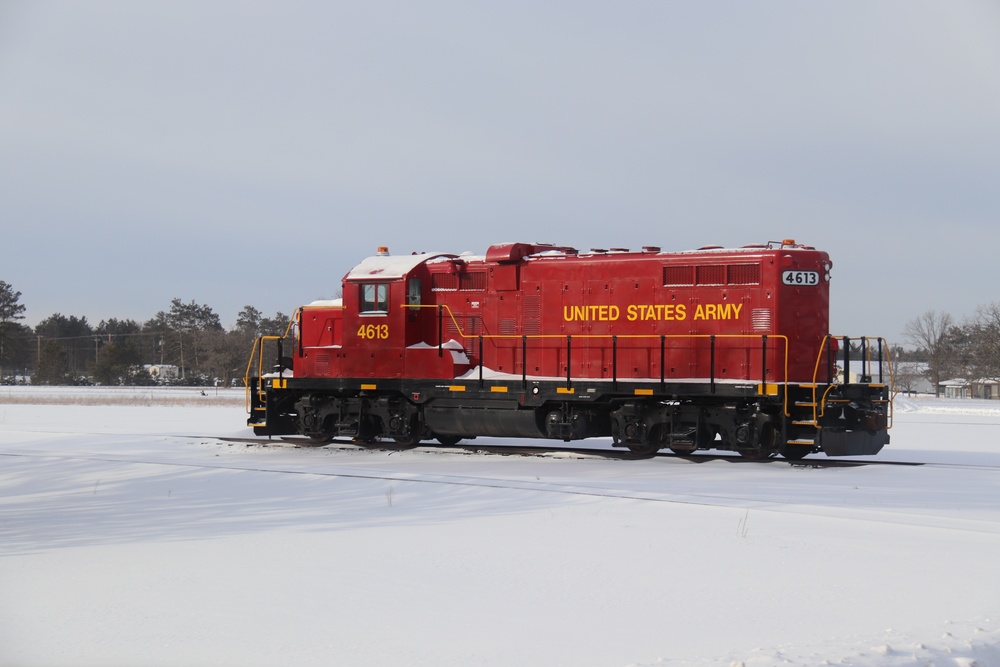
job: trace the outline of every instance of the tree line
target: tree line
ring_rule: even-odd
[[[86,318],[55,313],[32,327],[22,324],[26,306],[20,302],[21,293],[4,281],[0,281],[0,383],[29,382],[35,384],[63,385],[95,383],[105,385],[142,385],[164,383],[204,386],[218,384],[226,386],[243,377],[253,341],[260,335],[281,335],[286,331],[290,317],[280,312],[268,318],[249,304],[242,309],[233,328],[226,330],[211,307],[174,298],[168,309],[157,312],[153,318],[141,323],[131,319],[110,319],[93,326]],[[150,372],[149,366],[177,368],[177,377],[166,380]]]
[[[157,383],[145,365],[176,365],[179,377],[174,382],[193,385],[230,384],[243,375],[253,341],[260,335],[281,335],[286,331],[289,317],[280,312],[269,318],[251,305],[244,306],[233,328],[226,330],[210,306],[173,299],[169,308],[143,323],[113,318],[92,326],[85,317],[67,316],[57,313],[39,322],[34,328],[22,324],[26,306],[20,302],[21,293],[5,282],[0,280],[0,383],[22,382],[28,377],[33,384],[64,384],[97,383],[105,385]],[[920,362],[922,370],[915,372],[910,365],[896,364],[896,383],[905,391],[916,377],[925,377],[939,393],[941,382],[950,379],[980,380],[1000,378],[1000,302],[979,307],[973,316],[959,323],[947,312],[929,311],[907,323],[902,334],[913,350],[894,345],[892,355],[897,362]]]
[[[927,379],[934,386],[936,394],[940,394],[942,382],[951,379],[961,379],[971,382],[1000,379],[1000,302],[978,307],[973,316],[959,322],[948,313],[933,310],[909,321],[904,328],[904,337],[916,350],[908,355],[910,360],[923,362],[927,369],[917,374]],[[907,372],[899,373],[896,381],[906,383]]]

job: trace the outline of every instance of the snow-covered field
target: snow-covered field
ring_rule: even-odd
[[[0,388],[0,665],[532,665],[547,666],[1000,665],[1000,402],[898,399],[893,441],[874,461],[923,462],[926,466],[874,465],[830,468],[667,456],[631,461],[572,455],[504,456],[428,448],[405,451],[363,450],[347,444],[308,450],[276,441],[266,446],[223,440],[247,436],[240,392],[75,389],[67,394],[28,388]]]

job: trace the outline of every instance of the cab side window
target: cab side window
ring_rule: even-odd
[[[361,285],[360,313],[383,313],[388,312],[388,283],[372,283]]]
[[[417,306],[421,304],[421,282],[419,278],[410,278],[408,282],[407,300],[407,304],[413,306]]]

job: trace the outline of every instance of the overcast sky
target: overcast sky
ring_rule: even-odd
[[[547,241],[579,248],[654,245],[678,251],[710,244],[732,246],[789,238],[829,251],[833,260],[833,333],[899,337],[905,322],[932,308],[962,318],[1000,297],[1000,4],[994,0],[811,2],[794,1],[502,2],[210,2],[57,2],[0,0],[0,278],[21,292],[30,325],[57,312],[98,321],[113,317],[146,321],[175,298],[210,305],[230,327],[244,304],[271,314],[338,293],[342,274],[382,244],[394,251],[484,252],[492,242]]]

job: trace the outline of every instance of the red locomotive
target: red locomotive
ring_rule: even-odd
[[[362,443],[389,437],[402,445],[433,439],[446,443],[479,436],[575,439],[610,435],[614,445],[649,454],[665,448],[684,455],[699,449],[730,449],[753,459],[779,454],[794,460],[817,450],[833,456],[875,454],[889,441],[891,381],[881,373],[888,350],[882,338],[838,338],[829,335],[829,287],[831,263],[827,253],[788,240],[733,249],[710,247],[684,252],[661,252],[659,247],[596,249],[584,254],[570,247],[519,243],[492,245],[484,257],[443,254],[390,255],[383,247],[344,276],[342,298],[299,307],[285,337],[261,337],[255,345],[247,375],[249,424],[257,435],[301,434],[323,443],[341,435]],[[265,346],[276,340],[278,364],[264,371]]]

